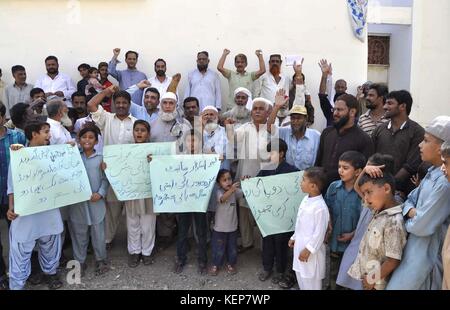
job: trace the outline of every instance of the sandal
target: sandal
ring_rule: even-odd
[[[98,276],[102,275],[106,273],[110,270],[108,263],[103,260],[96,262],[95,275]]]
[[[217,276],[219,271],[218,270],[218,266],[211,266],[208,272],[209,275],[213,276]]]
[[[59,278],[58,274],[53,274],[55,275],[45,275],[46,281],[49,289],[51,290],[55,290],[61,288],[63,285],[63,283]]]
[[[233,275],[237,273],[237,272],[236,268],[229,264],[226,265],[227,271],[228,274]]]

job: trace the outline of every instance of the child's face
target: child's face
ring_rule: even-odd
[[[370,209],[375,210],[373,211],[378,211],[383,209],[386,203],[388,197],[392,195],[390,186],[387,184],[381,185],[370,182],[365,182],[360,188],[363,194],[364,200]]]
[[[88,75],[92,78],[98,78],[98,71],[97,70],[93,70],[95,71],[91,71],[93,72]]]
[[[300,185],[302,192],[309,194],[313,193],[316,186],[314,183],[312,183],[310,179],[304,174],[302,180],[302,181]]]
[[[441,146],[437,139],[433,136],[427,133],[425,133],[424,138],[424,140],[419,144],[420,152],[422,160],[431,163],[435,162],[436,158],[441,156],[440,155],[440,146]]]
[[[150,134],[146,127],[144,125],[140,124],[137,124],[133,130],[133,134],[135,142],[136,143],[144,143],[148,142],[150,138]]]
[[[230,173],[226,173],[220,177],[219,180],[219,184],[222,189],[227,191],[228,190],[230,189],[232,185],[232,180],[231,175]]]
[[[89,69],[84,68],[80,68],[79,72],[81,77],[84,78],[85,78],[89,75],[88,70]]]
[[[282,160],[283,156],[282,157],[283,153],[281,151],[281,153],[277,151],[274,150],[270,152],[270,162],[275,164],[279,164]]]
[[[97,143],[98,142],[96,138],[94,133],[90,131],[86,131],[80,138],[80,144],[82,148],[84,151],[88,151],[92,150]]]
[[[443,162],[441,169],[449,182],[450,182],[450,157],[441,157]]]
[[[49,145],[50,143],[51,134],[50,133],[50,127],[46,125],[45,126],[41,128],[39,132],[33,132],[32,134],[33,144],[35,145],[42,146]]]
[[[338,172],[340,177],[342,181],[346,183],[346,182],[355,181],[358,176],[360,172],[360,169],[355,169],[349,162],[343,161],[339,161],[338,166]]]

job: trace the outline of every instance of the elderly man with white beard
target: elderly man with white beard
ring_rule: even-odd
[[[206,154],[217,154],[222,156],[220,157],[225,157],[226,151],[226,147],[228,142],[226,134],[225,128],[219,125],[219,121],[218,110],[213,106],[206,106],[203,110],[201,115],[202,119],[203,133],[203,152]],[[223,160],[221,167],[223,169],[229,169],[229,165]]]
[[[243,87],[238,87],[234,92],[234,100],[237,105],[227,112],[223,113],[221,117],[224,123],[231,124],[235,124],[235,129],[239,128],[242,125],[246,123],[251,121],[251,116],[252,98],[251,93],[248,89]]]
[[[182,139],[192,128],[189,122],[185,119],[181,117],[177,111],[177,97],[175,93],[171,92],[167,92],[161,97],[160,104],[159,117],[151,123],[151,135],[150,142],[171,142],[176,141],[178,150],[182,151],[183,147]],[[157,235],[160,246],[164,248],[170,245],[174,240],[176,232],[176,219],[174,214],[161,213],[157,218]]]

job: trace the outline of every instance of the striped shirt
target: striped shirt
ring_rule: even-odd
[[[370,136],[371,136],[373,131],[381,124],[385,123],[389,121],[389,119],[385,119],[384,114],[378,121],[374,120],[370,114],[370,110],[360,116],[358,123],[358,126],[365,132]]]
[[[9,149],[11,144],[19,144],[26,145],[26,140],[24,134],[20,132],[6,128],[6,134],[0,137],[0,205],[8,205],[7,187],[8,173],[8,169],[10,161],[10,153]]]

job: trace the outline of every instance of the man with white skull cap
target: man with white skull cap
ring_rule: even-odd
[[[234,92],[234,98],[235,106],[230,110],[222,114],[222,119],[227,120],[227,124],[232,122],[236,124],[235,127],[236,129],[240,126],[250,121],[251,121],[251,112],[252,102],[253,102],[251,93],[248,89],[243,87],[238,87]]]
[[[151,123],[151,135],[150,142],[171,142],[176,141],[178,150],[182,150],[183,146],[183,138],[192,128],[190,123],[185,119],[181,117],[177,111],[177,97],[175,93],[171,92],[167,92],[161,97],[160,104],[159,117]],[[157,218],[157,235],[161,244],[164,246],[168,246],[172,242],[176,232],[176,220],[174,214],[161,213]]]

